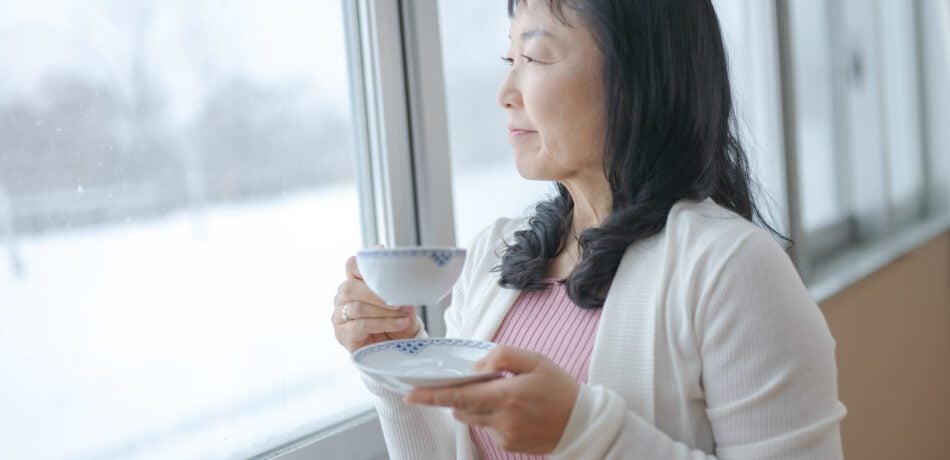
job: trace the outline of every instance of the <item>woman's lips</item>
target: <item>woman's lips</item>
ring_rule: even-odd
[[[512,137],[522,137],[531,134],[536,133],[536,131],[522,129],[509,127],[509,136]]]

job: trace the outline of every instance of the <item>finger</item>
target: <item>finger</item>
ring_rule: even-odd
[[[347,278],[362,280],[362,276],[358,268],[357,261],[355,256],[350,256],[346,262],[346,274]]]
[[[453,417],[457,420],[469,426],[479,426],[483,427],[492,426],[493,420],[493,413],[478,413],[465,411],[457,409],[453,411]]]
[[[519,348],[507,346],[497,346],[490,351],[486,357],[475,363],[474,368],[479,371],[507,371],[516,375],[533,371],[540,364],[547,358],[538,353]]]
[[[361,280],[352,278],[346,280],[339,285],[337,295],[335,299],[335,304],[345,304],[354,301],[358,301],[392,309],[396,308],[388,305],[380,298]]]
[[[508,386],[501,379],[488,382],[476,383],[451,387],[418,389],[412,391],[404,398],[404,402],[411,404],[418,404],[434,406],[450,407],[457,410],[475,413],[490,413],[499,407]]]
[[[349,321],[342,325],[342,327],[357,331],[360,335],[365,335],[392,332],[400,332],[411,326],[412,322],[415,318],[404,317],[400,318],[382,318],[354,319]]]
[[[364,333],[357,329],[349,326],[351,326],[348,322],[337,324],[335,328],[335,334],[339,342],[343,344],[346,348],[352,352],[356,350],[361,344],[364,344],[369,336],[369,334]]]
[[[401,307],[397,309],[386,308],[362,302],[349,302],[340,309],[341,313],[344,307],[350,319],[394,318],[410,317],[414,312],[414,307],[411,306]]]
[[[353,318],[344,317],[343,313],[345,307],[347,315],[349,315],[349,309],[342,305],[337,305],[332,314],[331,315],[331,321],[335,326],[341,326],[351,321]]]
[[[351,278],[362,280],[363,278],[359,270],[356,258],[355,256],[352,256],[346,260],[346,277]],[[378,244],[373,247],[376,248],[384,248],[385,246],[381,244]]]

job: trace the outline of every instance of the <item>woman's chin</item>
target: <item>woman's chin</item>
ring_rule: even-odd
[[[550,180],[547,173],[545,174],[544,169],[537,164],[536,156],[526,152],[520,152],[516,150],[515,153],[515,163],[516,169],[520,176],[527,180]]]
[[[536,168],[530,167],[527,165],[522,165],[521,162],[516,162],[516,168],[519,175],[523,178],[527,180],[535,180],[539,181],[546,180],[553,180],[545,174],[544,174]]]

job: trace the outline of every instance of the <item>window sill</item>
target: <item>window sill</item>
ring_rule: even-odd
[[[345,458],[351,460],[377,460],[389,458],[375,407],[362,407],[340,416],[344,421],[312,434],[303,436],[294,441],[260,454],[252,455],[239,455],[238,458],[251,458],[255,460],[303,460],[317,458]]]
[[[940,235],[950,229],[950,213],[931,217],[926,220],[903,229],[894,234],[854,248],[816,268],[813,273],[812,280],[808,285],[808,289],[813,298],[820,304],[873,273]]]

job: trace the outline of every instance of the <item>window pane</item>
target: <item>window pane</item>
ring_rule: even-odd
[[[33,1],[0,0],[0,68],[17,70],[0,73],[0,371],[0,458],[197,458],[246,457],[368,405],[369,398],[327,321],[344,259],[362,245],[351,136],[342,15],[340,0],[296,1]],[[332,226],[321,218],[333,215]]]
[[[457,241],[462,245],[468,244],[477,232],[500,216],[520,216],[536,202],[554,190],[550,182],[529,181],[520,177],[515,167],[512,151],[507,141],[507,115],[496,101],[496,93],[509,68],[500,58],[506,54],[509,44],[507,36],[509,23],[504,2],[487,4],[482,0],[439,0],[439,11],[453,181],[453,188]]]
[[[762,2],[758,0],[714,0],[728,58],[730,82],[741,141],[749,159],[751,171],[758,187],[757,206],[769,224],[779,232],[788,234],[786,183],[783,149],[782,126],[774,6],[771,2]]]
[[[820,229],[835,223],[844,217],[840,194],[837,185],[840,181],[840,170],[838,172],[835,115],[835,100],[833,60],[833,44],[828,21],[828,4],[823,0],[797,0],[788,3],[790,11],[790,28],[793,65],[793,81],[796,100],[796,118],[801,211],[804,230],[808,232]]]
[[[923,177],[918,82],[918,68],[915,37],[914,4],[901,0],[880,0],[881,32],[879,36],[884,63],[882,67],[887,127],[886,135],[888,156],[890,200],[897,206],[907,206],[923,189]]]

